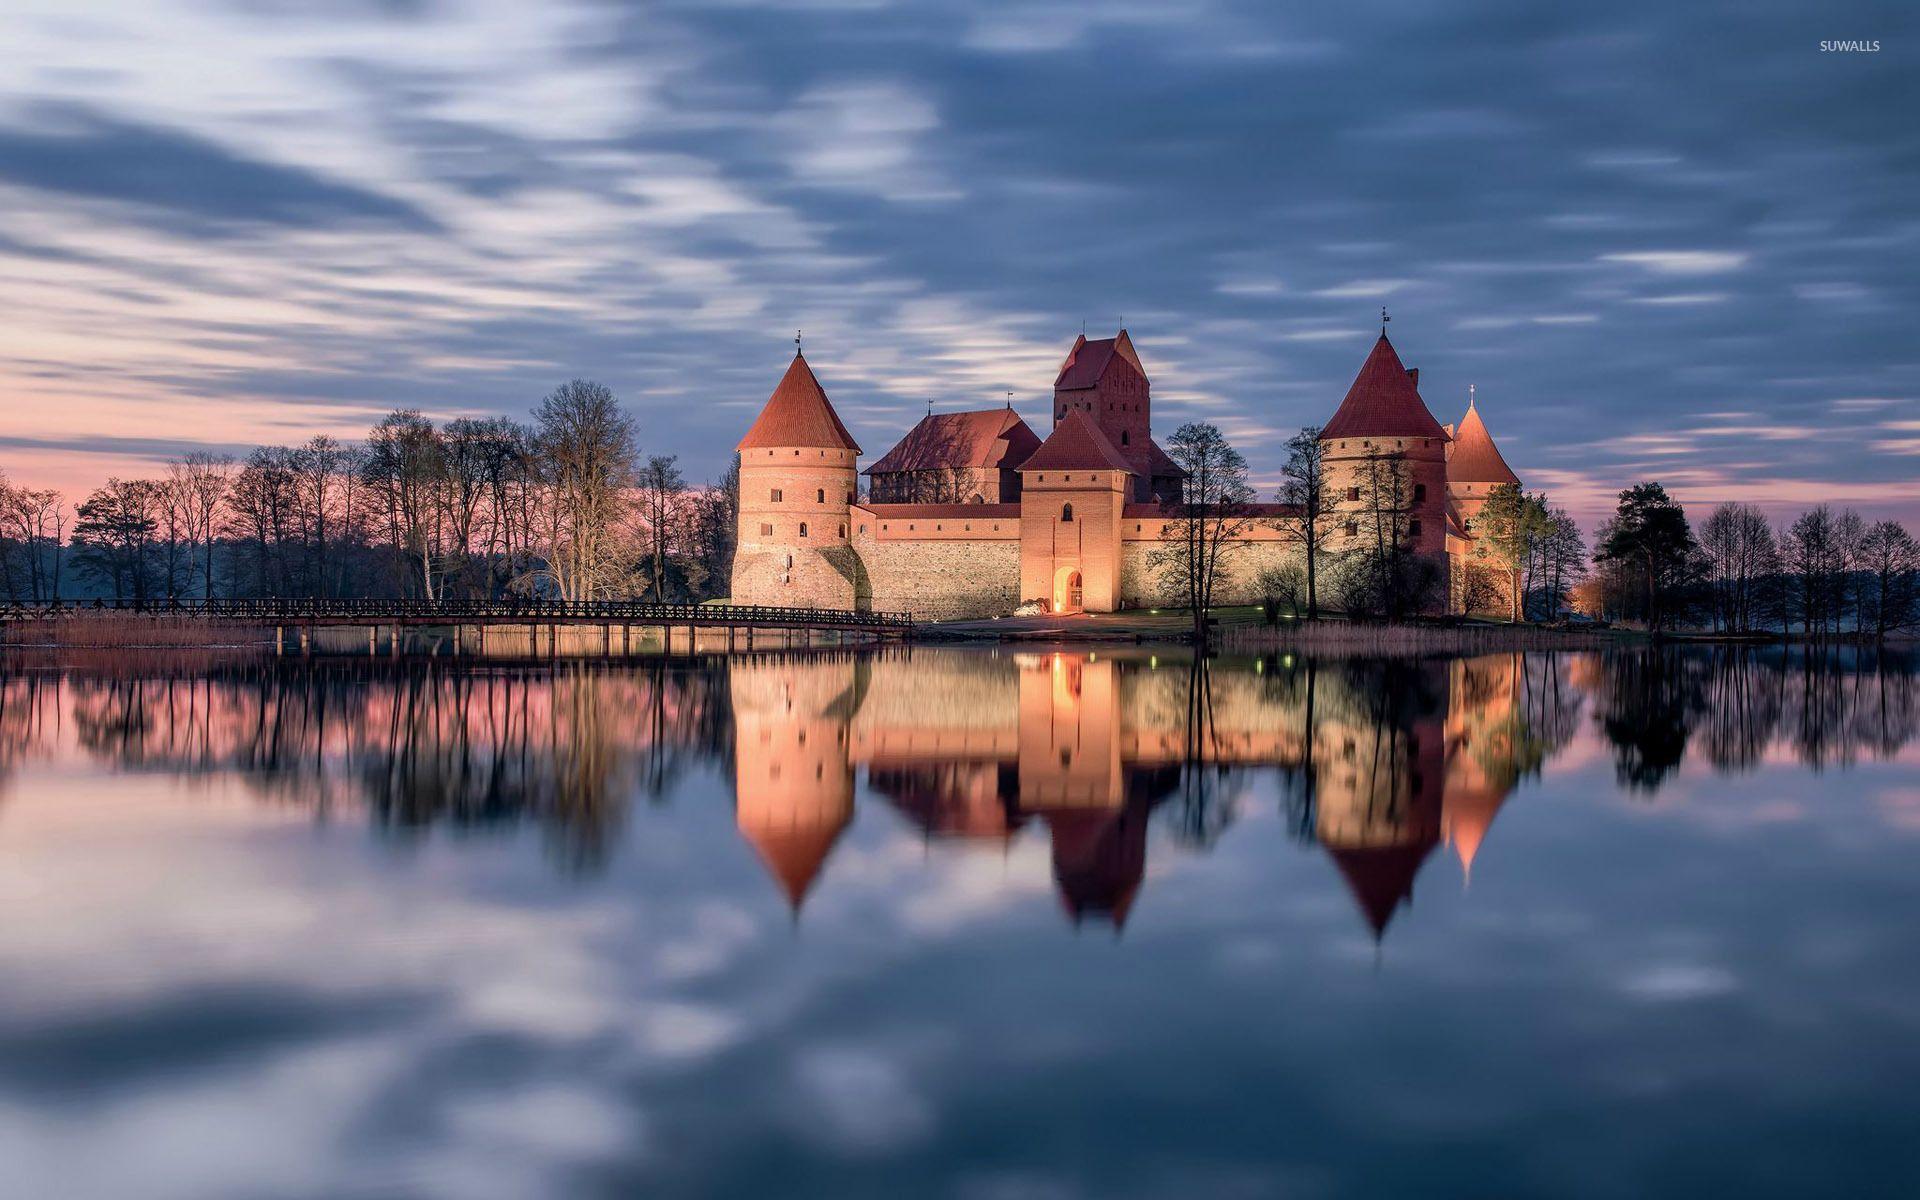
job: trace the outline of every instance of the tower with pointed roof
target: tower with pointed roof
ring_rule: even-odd
[[[1147,502],[1157,498],[1178,499],[1182,472],[1151,438],[1151,384],[1128,333],[1123,327],[1113,338],[1089,340],[1083,333],[1077,338],[1058,372],[1054,387],[1053,419],[1056,428],[1073,413],[1084,414],[1117,448],[1133,473],[1128,500]]]
[[[736,824],[796,917],[853,815],[854,782],[848,746],[848,725],[859,703],[854,664],[841,658],[798,662],[735,660],[730,671],[729,692],[734,717]]]
[[[1445,605],[1447,447],[1450,437],[1428,410],[1418,392],[1419,372],[1404,365],[1383,329],[1334,416],[1322,427],[1320,438],[1336,524],[1330,547],[1335,555],[1375,553],[1385,544],[1396,545],[1431,564],[1436,578],[1431,607]]]
[[[802,353],[797,353],[753,425],[739,443],[740,483],[736,552],[730,596],[737,604],[854,609],[860,565],[851,545],[850,510],[856,495],[856,462],[861,451],[841,421]]]
[[[1500,452],[1479,413],[1474,392],[1470,388],[1468,409],[1458,425],[1448,428],[1452,436],[1447,456],[1448,544],[1452,565],[1452,589],[1456,608],[1472,605],[1478,597],[1485,607],[1502,612],[1510,611],[1516,582],[1509,570],[1493,568],[1489,548],[1475,526],[1492,490],[1503,485],[1519,486],[1520,481]],[[1486,589],[1468,586],[1469,572],[1484,572],[1492,587]]]

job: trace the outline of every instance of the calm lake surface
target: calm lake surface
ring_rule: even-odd
[[[30,1197],[950,1196],[954,1197],[1915,1195],[1920,1155],[1920,686],[1911,657],[1766,651],[1218,661],[1199,674],[1179,654],[914,650],[635,663],[79,659],[0,662],[0,1195]]]

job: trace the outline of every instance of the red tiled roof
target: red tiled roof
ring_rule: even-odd
[[[1472,403],[1459,425],[1446,466],[1448,482],[1507,484],[1519,485],[1519,479],[1504,460]]]
[[[935,519],[942,518],[963,519],[1019,519],[1021,506],[1017,503],[992,504],[952,503],[869,503],[856,506],[881,519]]]
[[[1084,411],[1075,409],[1057,423],[1051,434],[1021,466],[1020,470],[1119,470],[1131,472],[1132,468],[1117,448]]]
[[[979,468],[1017,468],[1042,441],[1012,409],[1001,408],[975,411],[927,414],[901,441],[863,472],[869,475],[920,470]]]
[[[1079,390],[1096,386],[1116,352],[1144,376],[1145,372],[1126,332],[1123,328],[1115,338],[1089,340],[1082,334],[1077,339],[1061,367],[1055,383],[1055,390]]]
[[[1172,460],[1156,441],[1149,439],[1149,463],[1151,474],[1157,477],[1187,478],[1189,473]]]
[[[756,850],[795,913],[799,910],[839,837],[849,821],[843,815],[836,823],[804,823],[782,828],[751,827],[742,829],[742,834]]]
[[[841,422],[826,395],[802,355],[797,354],[757,419],[735,449],[806,447],[851,450],[858,454],[860,449]]]
[[[1378,340],[1335,414],[1322,429],[1321,440],[1366,437],[1424,437],[1444,439],[1448,436],[1422,402],[1412,377],[1383,333]]]

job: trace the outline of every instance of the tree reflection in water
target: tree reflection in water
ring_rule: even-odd
[[[1146,652],[997,654],[923,649],[521,666],[349,660],[68,665],[0,674],[0,778],[67,743],[119,770],[240,778],[260,796],[329,817],[354,812],[403,842],[438,827],[478,830],[538,825],[564,871],[604,870],[636,799],[672,797],[689,766],[716,764],[733,775],[736,824],[797,916],[850,825],[863,790],[929,841],[1006,845],[1019,837],[1047,837],[1059,899],[1071,919],[1123,926],[1136,907],[1156,824],[1176,843],[1202,852],[1229,832],[1271,775],[1288,831],[1328,854],[1376,937],[1383,934],[1437,848],[1448,845],[1468,873],[1500,808],[1586,727],[1603,739],[1622,787],[1646,795],[1661,789],[1692,753],[1717,772],[1742,772],[1777,754],[1823,769],[1898,752],[1920,724],[1913,655],[1852,650],[1671,648],[1609,654],[1503,654],[1461,659],[1270,658],[1193,664]]]

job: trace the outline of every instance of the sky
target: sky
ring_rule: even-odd
[[[187,452],[360,435],[388,409],[523,416],[546,391],[575,376],[608,383],[637,416],[645,452],[676,454],[690,479],[715,478],[804,335],[809,360],[872,462],[924,412],[1014,403],[1044,434],[1053,374],[1076,334],[1129,329],[1152,379],[1157,433],[1200,418],[1222,426],[1271,489],[1290,433],[1331,415],[1390,308],[1390,334],[1441,422],[1458,420],[1471,383],[1493,433],[1521,477],[1592,523],[1627,483],[1658,478],[1691,506],[1744,498],[1782,515],[1820,500],[1920,520],[1920,125],[1920,19],[1909,6],[1842,3],[1649,4],[1142,2],[525,3],[520,0],[7,0],[0,36],[0,467],[17,483],[84,492]],[[1877,52],[1822,51],[1840,39],[1878,41]]]

